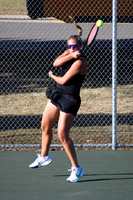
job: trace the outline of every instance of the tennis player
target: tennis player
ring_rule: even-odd
[[[46,94],[50,100],[47,104],[44,110],[42,120],[41,126],[42,132],[42,149],[41,154],[38,154],[38,158],[28,167],[32,168],[39,167],[47,165],[53,160],[48,153],[52,138],[52,127],[58,119],[58,136],[70,160],[71,164],[71,174],[66,180],[70,182],[76,182],[80,180],[78,179],[84,175],[84,171],[78,162],[74,146],[72,141],[69,135],[70,130],[72,126],[74,118],[78,112],[81,102],[80,93],[80,89],[82,85],[84,79],[87,72],[87,61],[80,51],[82,47],[82,40],[78,35],[74,35],[70,36],[67,42],[68,48],[65,52],[55,59],[54,64],[53,62],[54,67],[61,67],[61,71],[60,76],[56,76],[52,71],[49,71],[48,75],[56,82],[51,86],[47,89]]]

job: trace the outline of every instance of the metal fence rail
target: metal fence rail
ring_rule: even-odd
[[[12,147],[16,148],[27,147],[41,147],[41,132],[40,128],[42,113],[47,101],[45,94],[46,88],[53,83],[46,73],[51,69],[58,75],[58,70],[53,68],[52,64],[55,58],[66,49],[66,41],[69,36],[78,33],[68,15],[74,16],[77,23],[82,27],[83,31],[82,39],[85,40],[92,25],[96,20],[101,19],[104,21],[104,25],[100,29],[95,42],[91,47],[85,49],[85,54],[88,61],[88,72],[84,83],[81,90],[81,95],[82,103],[71,130],[71,136],[76,147],[112,147],[112,50],[112,11],[113,0],[86,1],[84,0],[77,1],[73,1],[47,0],[48,1],[30,0],[2,0],[0,3],[0,53],[1,61],[0,76],[0,148],[7,148]],[[116,140],[117,144],[116,147],[133,147],[133,127],[132,118],[133,110],[132,97],[133,93],[132,78],[132,60],[131,56],[132,38],[132,10],[131,1],[117,0],[117,50],[115,54],[117,61],[115,65],[117,68],[117,81],[115,85],[117,93],[117,108],[116,123],[117,135]],[[57,124],[54,125],[53,132],[53,139],[51,147],[62,147],[56,133]]]

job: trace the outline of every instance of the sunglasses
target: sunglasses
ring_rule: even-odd
[[[74,50],[75,49],[77,48],[77,44],[72,44],[74,45],[68,45],[68,49],[71,49],[72,46]]]

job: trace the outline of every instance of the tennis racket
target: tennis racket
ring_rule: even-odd
[[[97,35],[99,28],[96,24],[96,22],[92,27],[85,42],[83,46],[80,50],[81,53],[85,48],[86,47],[91,45],[94,41]]]
[[[88,46],[92,44],[94,41],[97,35],[99,28],[96,24],[96,22],[91,29],[89,33],[86,41],[84,46]]]
[[[82,51],[86,46],[90,46],[94,41],[97,35],[99,28],[95,22],[91,29],[86,40],[84,45],[80,51]],[[73,20],[75,26],[79,31],[78,35],[81,36],[82,34],[82,28],[78,25],[76,23],[73,17],[69,16],[71,19],[72,20]]]

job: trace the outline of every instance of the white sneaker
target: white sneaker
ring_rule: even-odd
[[[74,182],[78,182],[80,177],[82,177],[84,175],[84,171],[80,166],[77,168],[73,167],[72,166],[70,170],[67,171],[71,171],[71,173],[69,177],[68,176],[67,181],[74,183]]]
[[[34,168],[43,166],[47,165],[52,162],[52,158],[48,155],[49,156],[42,156],[39,154],[37,154],[38,158],[31,164],[29,166],[30,168]]]

